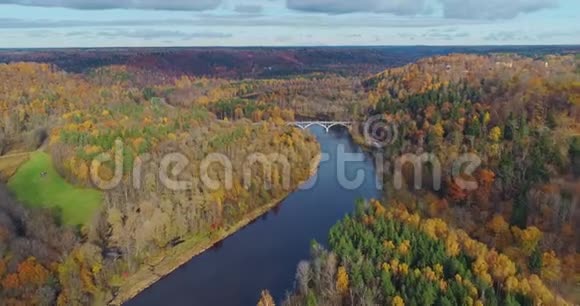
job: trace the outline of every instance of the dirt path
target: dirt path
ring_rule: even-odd
[[[1,156],[0,155],[0,160],[4,159],[13,158],[25,155],[28,155],[33,152],[22,152],[18,153],[9,154]]]
[[[29,159],[30,152],[22,152],[20,153],[16,153],[0,156],[0,181],[7,182],[10,177],[15,174],[19,167]]]

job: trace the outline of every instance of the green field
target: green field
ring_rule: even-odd
[[[9,189],[14,193],[17,199],[30,207],[37,207],[58,208],[61,213],[63,223],[70,225],[80,225],[89,222],[102,204],[103,196],[101,192],[95,190],[78,188],[65,181],[56,171],[53,166],[52,161],[49,155],[43,152],[35,152],[30,154],[30,160],[23,164],[9,181],[8,184]],[[43,178],[40,174],[44,172],[48,173]]]

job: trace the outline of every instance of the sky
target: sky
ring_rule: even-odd
[[[520,45],[580,44],[580,0],[0,0],[0,48],[175,46],[309,46],[370,45]]]

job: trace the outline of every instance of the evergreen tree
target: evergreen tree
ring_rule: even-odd
[[[527,204],[525,199],[525,195],[519,194],[514,201],[513,208],[512,216],[510,221],[511,225],[516,226],[523,229],[527,227],[527,221],[528,209]]]
[[[539,274],[541,270],[542,266],[542,254],[539,248],[540,247],[536,247],[530,256],[528,265],[532,273]]]
[[[520,306],[521,304],[517,301],[516,297],[510,294],[508,294],[505,299],[503,304],[506,306]]]
[[[547,127],[553,130],[554,129],[557,127],[557,124],[555,116],[553,110],[549,110],[547,114],[546,123]]]

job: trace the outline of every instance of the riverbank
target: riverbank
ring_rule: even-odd
[[[372,153],[376,148],[368,144],[368,142],[365,138],[365,136],[360,134],[359,130],[351,127],[349,130],[350,135],[354,143],[356,143],[363,151],[367,152]]]
[[[126,279],[114,298],[109,304],[112,305],[121,305],[134,297],[164,277],[168,275],[197,256],[211,248],[216,244],[234,234],[278,205],[289,195],[312,177],[316,175],[321,161],[321,155],[320,153],[315,156],[311,164],[310,176],[301,182],[292,190],[286,195],[275,200],[248,214],[235,224],[226,229],[221,229],[210,236],[202,236],[196,235],[188,238],[181,244],[171,249],[155,260],[139,269],[137,272]]]

